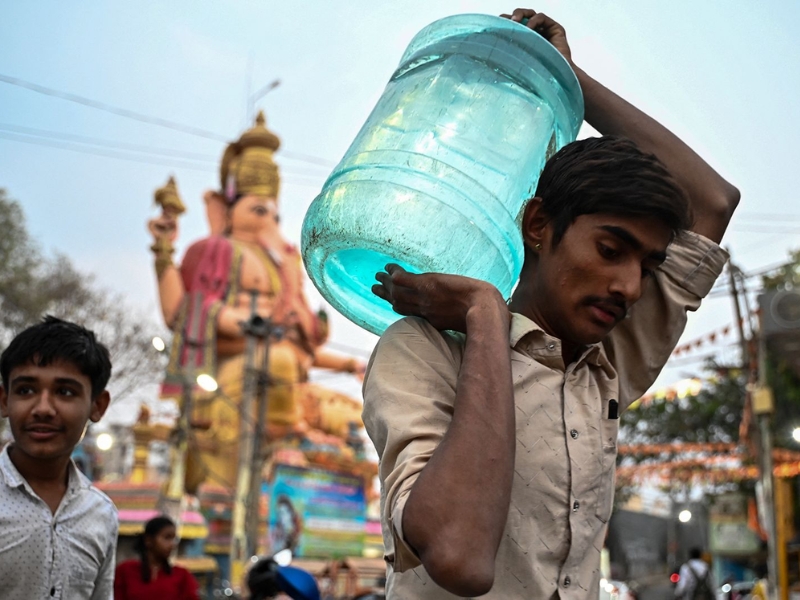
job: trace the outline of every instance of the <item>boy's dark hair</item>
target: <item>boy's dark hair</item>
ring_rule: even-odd
[[[702,557],[702,550],[698,547],[692,547],[689,552],[689,558],[692,559],[701,559]]]
[[[60,360],[74,364],[82,374],[88,377],[91,383],[91,395],[93,400],[104,391],[110,378],[112,368],[108,349],[96,339],[94,333],[79,325],[48,315],[39,323],[24,330],[15,337],[0,356],[0,374],[4,388],[8,391],[10,374],[14,368],[32,363],[38,366],[46,366]]]
[[[653,217],[665,223],[675,234],[690,227],[692,221],[688,197],[683,189],[654,155],[644,153],[630,140],[613,135],[596,138],[589,138],[568,144],[548,160],[539,179],[535,195],[542,199],[542,209],[552,220],[554,227],[553,247],[558,244],[568,228],[579,215],[598,213],[640,217]]]

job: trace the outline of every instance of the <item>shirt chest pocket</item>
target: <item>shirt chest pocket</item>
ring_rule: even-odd
[[[77,599],[80,598],[91,598],[94,591],[94,582],[87,579],[81,579],[80,576],[74,575],[70,575],[67,589],[69,592],[69,597]],[[66,594],[64,598],[66,599]]]
[[[87,599],[91,598],[95,587],[94,574],[87,571],[77,570],[70,574],[68,579],[67,594],[63,597],[73,599]]]
[[[615,485],[617,446],[617,438],[619,427],[619,418],[609,419],[604,417],[601,421],[601,440],[600,475],[597,490],[596,516],[605,524],[610,518],[613,506],[613,500]]]

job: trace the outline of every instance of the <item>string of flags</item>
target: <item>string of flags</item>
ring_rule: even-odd
[[[734,324],[728,324],[683,344],[678,345],[672,352],[671,357],[676,358],[686,355],[708,344],[710,345],[725,340],[734,333]],[[738,325],[742,326],[753,317],[758,315],[760,311],[757,309],[752,311],[740,319]]]
[[[733,443],[683,443],[679,444],[659,444],[621,445],[617,452],[623,456],[656,456],[666,454],[678,455],[683,454],[688,456],[663,462],[654,462],[617,466],[617,477],[622,481],[631,481],[639,479],[657,480],[664,482],[672,481],[716,483],[754,479],[759,478],[759,470],[756,465],[744,464],[746,456],[742,447]],[[791,478],[800,474],[800,451],[777,448],[772,453],[774,464],[774,476],[781,478]]]

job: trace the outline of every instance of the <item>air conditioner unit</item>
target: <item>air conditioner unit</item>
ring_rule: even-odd
[[[758,300],[762,317],[761,321],[763,333],[769,338],[770,336],[788,333],[800,333],[800,290],[792,289],[788,290],[771,290],[759,296]]]

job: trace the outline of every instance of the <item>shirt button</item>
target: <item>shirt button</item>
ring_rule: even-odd
[[[580,507],[580,503],[578,501],[575,501],[572,508],[574,513],[578,511]]]
[[[571,583],[571,580],[569,576],[567,576],[564,578],[563,585],[565,587],[569,587]]]
[[[552,351],[553,350],[554,350],[556,345],[552,342],[547,344],[547,349]]]
[[[572,429],[570,432],[570,434],[573,439],[577,439],[579,435],[579,433],[576,429]]]

